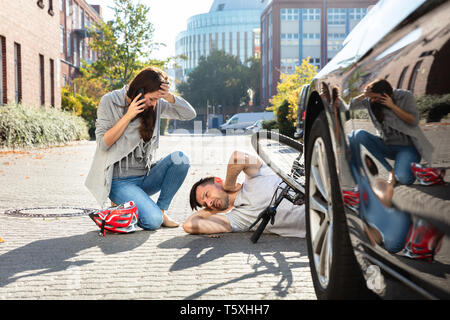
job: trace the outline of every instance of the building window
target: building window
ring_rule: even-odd
[[[309,63],[320,68],[320,58],[310,58],[309,61]]]
[[[53,6],[53,0],[49,0],[49,6],[48,13],[52,16],[54,15]]]
[[[39,54],[39,63],[40,81],[40,104],[43,105],[45,104],[45,85],[44,66],[44,56],[41,54]]]
[[[295,72],[295,68],[298,66],[300,62],[298,58],[282,58],[280,62],[281,70],[282,73],[287,74],[292,74]]]
[[[78,46],[76,37],[73,33],[72,37],[73,41],[73,61],[74,65],[78,67],[79,65],[79,46]]]
[[[345,33],[329,33],[327,35],[329,40],[330,39],[335,40],[339,40],[343,41],[345,39],[346,35]]]
[[[317,39],[315,40],[320,40],[320,33],[303,33],[302,37],[304,38],[302,39],[307,39],[312,40]]]
[[[72,55],[72,43],[70,31],[67,36],[67,56],[69,59]]]
[[[328,25],[345,25],[346,23],[346,9],[342,8],[329,8],[328,10],[327,8],[327,13]]]
[[[64,26],[60,25],[60,47],[61,53],[64,53],[65,35]]]
[[[7,88],[7,83],[6,62],[6,44],[5,37],[1,36],[0,37],[0,79],[1,83],[0,90],[0,104],[6,104],[7,102],[7,96],[6,92]]]
[[[80,12],[80,28],[85,28],[85,14],[84,9],[81,9]]]
[[[403,69],[398,81],[397,88],[400,89],[402,88],[403,83],[406,73],[408,69],[408,66],[407,66]]]
[[[65,7],[65,12],[66,16],[70,16],[70,0],[66,0]]]
[[[366,15],[367,11],[367,9],[365,8],[351,8],[353,9],[349,9],[349,16],[351,20],[360,20]]]
[[[0,79],[1,83],[0,90],[0,104],[6,104],[7,102],[7,96],[6,92],[7,88],[6,83],[7,85],[6,61],[6,42],[4,37],[0,35]]]
[[[280,12],[281,16],[281,20],[284,21],[294,21],[299,19],[299,9],[284,8],[283,10],[282,8]]]
[[[342,44],[346,37],[346,33],[328,33],[327,36],[327,46],[329,55],[333,55],[337,53],[338,51],[342,49]]]
[[[298,46],[299,44],[299,34],[297,33],[282,33],[281,36],[281,45],[284,46]]]
[[[417,62],[412,71],[408,87],[408,90],[412,92],[413,94],[414,90],[415,84],[417,76],[417,75],[419,72],[422,62],[422,60],[421,60]]]
[[[53,59],[49,59],[50,73],[50,102],[52,107],[56,106],[55,105],[55,82],[54,65],[54,61]]]
[[[16,43],[14,43],[14,55],[15,77],[15,101],[17,104],[22,102],[22,75],[21,54],[21,48],[20,44]]]
[[[320,9],[316,8],[313,8],[309,9],[303,9],[302,12],[302,17],[303,21],[320,21]]]
[[[79,8],[77,4],[75,3],[73,3],[72,15],[73,17],[73,23],[74,29],[79,29],[79,23],[78,25],[79,19],[78,20],[79,15]]]

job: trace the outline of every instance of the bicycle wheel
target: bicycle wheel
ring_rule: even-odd
[[[304,163],[303,152],[303,144],[284,135],[274,132],[265,130],[261,130],[253,134],[251,138],[251,142],[253,147],[262,160],[294,190],[303,194],[305,193]]]

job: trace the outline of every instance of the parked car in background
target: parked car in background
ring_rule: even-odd
[[[245,128],[245,131],[249,133],[254,133],[260,131],[262,128],[262,124],[264,120],[261,119],[256,121],[253,124]]]
[[[224,133],[229,131],[233,132],[236,130],[240,130],[244,131],[248,127],[254,124],[256,120],[261,120],[265,121],[267,120],[271,120],[275,118],[274,112],[253,112],[251,113],[239,113],[234,115],[226,122],[220,126],[220,130]]]
[[[374,294],[385,299],[450,299],[450,194],[449,177],[444,174],[450,163],[450,121],[448,117],[450,86],[450,34],[449,30],[450,1],[436,0],[409,0],[405,1],[379,1],[347,37],[340,52],[321,70],[302,94],[301,110],[306,110],[304,124],[304,148],[306,179],[306,208],[307,242],[311,273],[316,293],[319,299],[370,297]],[[382,124],[384,118],[376,118],[375,109],[353,110],[349,108],[352,99],[363,93],[366,86],[378,79],[385,79],[395,88],[406,90],[413,94],[421,117],[418,125],[434,148],[432,162],[411,163],[416,180],[413,184],[390,184],[388,172],[369,148],[350,139],[359,129],[376,135],[375,119]],[[402,246],[392,247],[393,239]]]

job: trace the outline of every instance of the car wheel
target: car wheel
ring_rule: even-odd
[[[347,299],[368,298],[370,294],[363,280],[363,276],[355,258],[348,233],[347,225],[335,165],[331,140],[324,111],[315,119],[306,143],[306,177],[305,196],[306,202],[305,213],[307,233],[306,237],[312,278],[316,294],[319,299]]]

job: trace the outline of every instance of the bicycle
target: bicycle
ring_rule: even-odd
[[[251,143],[256,152],[263,161],[283,180],[276,189],[269,204],[258,216],[254,223],[247,229],[249,231],[260,222],[259,225],[250,238],[253,243],[257,242],[269,222],[273,225],[275,221],[276,209],[284,198],[296,205],[302,205],[305,201],[304,197],[305,191],[305,177],[303,151],[303,144],[297,141],[279,133],[265,130],[261,130],[253,134],[251,138]]]

